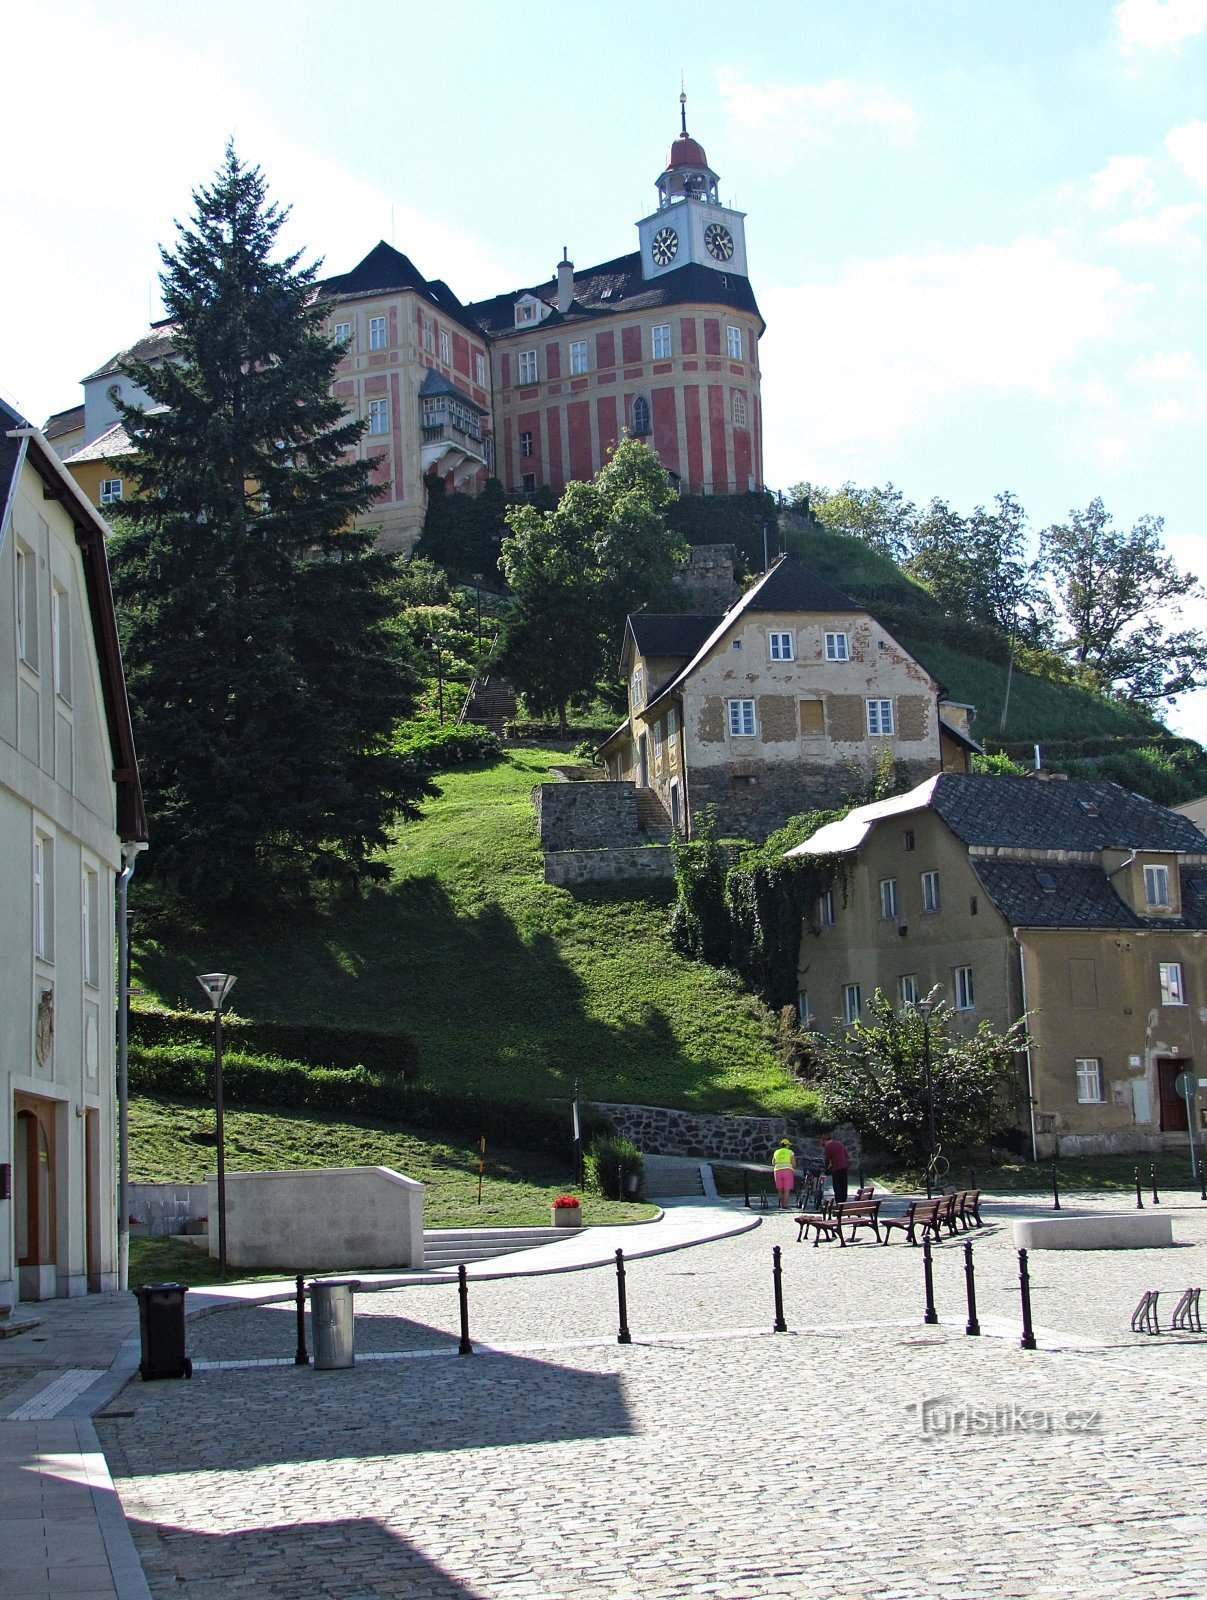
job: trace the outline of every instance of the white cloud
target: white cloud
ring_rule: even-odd
[[[729,69],[718,72],[718,86],[728,118],[728,143],[756,150],[763,161],[778,168],[793,165],[803,147],[830,147],[853,128],[863,126],[886,136],[893,143],[904,144],[913,138],[918,116],[908,102],[885,88],[847,78],[836,78],[817,83],[782,84],[747,81]]]
[[[1105,237],[1113,242],[1148,247],[1157,246],[1182,250],[1199,249],[1200,241],[1192,226],[1195,220],[1205,209],[1202,203],[1193,201],[1184,204],[1162,206],[1159,210],[1133,217],[1106,230]]]
[[[1192,120],[1171,130],[1165,141],[1165,145],[1172,157],[1188,176],[1201,187],[1207,188],[1207,122]]]
[[[1137,156],[1113,156],[1101,171],[1094,174],[1090,179],[1089,204],[1092,210],[1111,209],[1125,198],[1130,196],[1135,207],[1140,210],[1150,206],[1156,201],[1151,164],[1148,158]]]
[[[1120,52],[1125,55],[1132,55],[1143,49],[1177,48],[1182,41],[1203,31],[1207,26],[1207,0],[1122,0],[1115,10]]]
[[[1084,387],[1099,375],[1081,370],[1086,357],[1112,342],[1150,292],[1148,286],[1129,284],[1116,269],[1072,258],[1051,241],[1027,235],[1008,244],[859,262],[828,283],[804,284],[761,296],[774,338],[763,344],[768,461],[799,461],[802,441],[807,441],[809,475],[824,481],[859,471],[910,435],[919,436],[959,410],[1003,396],[1085,406]]]

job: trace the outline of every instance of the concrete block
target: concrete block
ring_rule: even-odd
[[[1013,1227],[1015,1247],[1031,1250],[1065,1250],[1088,1249],[1102,1250],[1159,1248],[1173,1245],[1171,1216],[1153,1211],[1127,1213],[1076,1217],[1055,1217],[1014,1222]]]
[[[313,1273],[423,1265],[423,1184],[381,1166],[226,1174],[226,1226],[228,1263],[239,1269]],[[213,1174],[208,1179],[209,1250],[215,1256],[218,1248],[217,1179]]]

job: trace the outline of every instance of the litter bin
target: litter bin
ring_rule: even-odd
[[[157,1283],[138,1286],[135,1290],[139,1305],[141,1350],[140,1373],[144,1380],[179,1378],[192,1378],[192,1363],[186,1353],[184,1302],[189,1287],[181,1283]]]
[[[354,1366],[354,1317],[353,1294],[360,1286],[359,1280],[315,1280],[310,1283],[314,1368],[324,1370],[347,1368]]]

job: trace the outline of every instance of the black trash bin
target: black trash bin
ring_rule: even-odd
[[[188,1286],[181,1283],[143,1284],[134,1290],[139,1303],[141,1349],[140,1374],[144,1380],[182,1378],[192,1378],[192,1363],[186,1353],[184,1304]]]

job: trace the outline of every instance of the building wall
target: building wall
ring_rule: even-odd
[[[28,466],[19,482],[8,534],[0,554],[0,1160],[12,1167],[13,1199],[0,1202],[0,1302],[116,1286],[114,1057],[114,875],[119,863],[111,753],[79,551],[69,518],[57,502],[43,498],[41,481]],[[17,1116],[22,1109],[37,1116],[44,1130],[54,1218],[36,1270],[17,1269],[16,1234],[20,1209],[18,1139],[28,1124]],[[18,549],[25,551],[27,659],[19,659],[16,592]],[[41,841],[45,936],[43,955],[35,954],[35,849]],[[83,898],[86,873],[90,906],[86,924]],[[51,595],[59,594],[56,626]]]
[[[747,312],[699,304],[561,322],[528,324],[493,340],[494,411],[497,422],[497,474],[510,490],[521,491],[529,474],[532,488],[546,486],[560,492],[570,479],[587,479],[606,462],[608,451],[626,429],[636,434],[634,408],[639,396],[649,405],[650,431],[642,434],[687,494],[728,494],[763,488],[758,320]],[[536,355],[536,383],[520,383],[520,353],[531,351]],[[653,329],[669,328],[670,357],[654,359]],[[742,361],[728,360],[726,328],[741,329]],[[587,372],[571,373],[571,343],[587,345]],[[521,434],[532,434],[532,455],[522,455]]]

